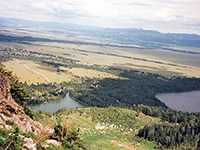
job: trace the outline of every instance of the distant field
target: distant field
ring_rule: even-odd
[[[19,77],[22,82],[26,82],[25,81],[29,84],[34,83],[44,83],[55,82],[59,83],[64,81],[68,82],[72,80],[80,81],[79,80],[80,77],[97,78],[118,78],[117,76],[107,73],[94,70],[90,69],[78,68],[63,68],[63,67],[60,69],[67,71],[65,72],[58,72],[57,73],[56,68],[40,63],[33,61],[24,60],[20,60],[14,59],[14,60],[2,63],[4,64],[8,70],[10,70]]]
[[[16,60],[15,58],[15,60],[3,63],[6,67],[8,70],[12,70],[14,74],[15,74],[19,77],[22,82],[26,82],[25,81],[29,84],[34,83],[48,83],[48,80],[43,76],[45,76],[51,81],[49,82],[54,82],[71,81],[72,78],[73,80],[73,76],[69,74],[59,73],[57,73],[55,69],[52,67],[39,63],[37,63],[32,61],[20,60]],[[23,66],[26,65],[27,67]],[[30,69],[26,68],[29,67]]]
[[[10,46],[21,48],[32,51],[41,52],[69,58],[80,61],[79,63],[85,65],[95,65],[93,64],[104,66],[112,66],[124,68],[129,69],[133,69],[155,73],[158,73],[164,75],[170,76],[177,75],[193,77],[200,77],[200,55],[198,54],[195,55],[191,54],[178,53],[178,52],[165,51],[158,49],[153,50],[132,48],[132,49],[128,48],[108,47],[97,46],[91,45],[81,45],[65,43],[49,42],[33,42],[32,45],[14,43],[4,44]],[[97,74],[99,73],[94,73]]]
[[[65,70],[71,74],[77,76],[81,77],[96,78],[120,78],[116,76],[105,72],[102,72],[90,69],[78,68],[69,68],[71,69],[67,68],[60,68],[64,70]]]

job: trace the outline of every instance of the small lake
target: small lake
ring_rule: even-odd
[[[170,108],[177,110],[192,112],[200,112],[200,90],[196,91],[188,92],[179,93],[175,93],[161,94],[157,94],[156,97],[157,98],[164,103]]]
[[[39,110],[46,112],[46,111],[53,112],[54,112],[62,108],[67,107],[69,109],[73,109],[77,107],[79,108],[83,108],[85,106],[72,99],[69,95],[70,94],[66,94],[66,96],[63,100],[54,102],[51,102],[40,104],[35,105],[31,106],[32,109],[36,111],[40,111]]]

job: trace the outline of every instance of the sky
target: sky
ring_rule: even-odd
[[[11,18],[18,18],[28,20],[37,21],[60,22],[67,22],[85,25],[104,27],[134,28],[140,28],[153,30],[157,30],[161,32],[180,33],[191,33],[200,34],[200,0],[0,0],[0,17]]]

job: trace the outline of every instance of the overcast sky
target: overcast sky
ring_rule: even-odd
[[[0,17],[8,17],[26,19],[26,20],[43,21],[69,22],[73,23],[106,27],[124,27],[128,28],[132,27],[156,30],[163,32],[190,33],[200,34],[200,0],[0,0]]]

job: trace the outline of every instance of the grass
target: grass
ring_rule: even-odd
[[[199,57],[198,55],[182,54],[177,53],[173,52],[168,52],[157,49],[153,50],[143,49],[143,50],[135,48],[129,49],[129,48],[105,47],[90,45],[81,45],[65,43],[49,42],[32,42],[32,45],[22,44],[12,42],[8,43],[3,43],[4,46],[11,47],[19,47],[28,50],[36,52],[40,52],[73,59],[74,60],[78,60],[80,64],[86,65],[90,65],[113,66],[130,69],[134,69],[146,72],[157,73],[168,76],[179,75],[193,77],[200,77]],[[68,75],[65,79],[62,78],[52,79],[52,81],[60,82],[67,79]],[[130,57],[139,58],[140,60],[125,58],[126,57]],[[142,59],[155,61],[153,62],[148,61],[143,61]],[[116,54],[116,56],[112,56],[108,54]],[[77,73],[78,75],[82,76],[82,73]],[[99,54],[93,52],[95,52],[102,52]],[[161,63],[154,63],[154,62],[163,62]],[[168,65],[166,64],[175,64],[173,65]],[[85,51],[79,51],[83,49]],[[122,55],[124,57],[118,57]],[[59,75],[55,77],[60,77]],[[42,80],[41,78],[38,82]],[[38,78],[33,78],[36,79]]]
[[[155,142],[151,142],[147,141],[145,144],[141,145],[140,145],[137,147],[145,150],[154,150],[156,146],[157,147],[158,147],[156,143]]]
[[[101,133],[94,132],[88,135],[83,135],[83,137],[82,137],[84,142],[87,143],[87,144],[90,149],[104,150],[123,149],[119,147],[113,144],[112,144],[111,140],[115,139],[114,138],[107,136]]]
[[[94,78],[118,78],[117,76],[104,72],[94,70],[90,69],[78,68],[60,68],[66,72],[57,72],[57,69],[53,67],[35,61],[23,60],[13,59],[15,60],[7,61],[9,62],[4,62],[3,65],[5,65],[7,69],[13,71],[13,73],[17,75],[20,79],[20,81],[25,82],[29,83],[27,84],[38,83],[49,83],[49,81],[53,83],[55,82],[58,83],[64,82],[69,82],[73,80],[80,81],[81,79],[80,80],[81,77]]]
[[[33,45],[10,43],[11,44],[5,43],[9,48],[11,46],[16,47],[20,47],[30,51],[43,53],[52,54],[56,56],[61,56],[65,58],[70,58],[79,61],[78,63],[84,65],[101,65],[101,67],[113,66],[123,68],[129,69],[133,69],[166,75],[167,76],[180,75],[184,75],[192,77],[200,77],[200,68],[196,65],[186,65],[181,62],[166,61],[166,59],[162,59],[160,50],[157,50],[160,57],[154,57],[149,55],[145,55],[144,50],[140,52],[137,48],[133,49],[133,50],[109,47],[103,47],[88,45],[82,45],[47,42],[48,43],[38,42],[33,43]],[[91,69],[79,68],[76,67],[70,68],[65,67],[55,68],[46,64],[34,61],[13,59],[12,61],[4,62],[3,63],[7,68],[15,73],[19,77],[22,82],[27,82],[28,84],[37,83],[48,83],[48,79],[51,83],[55,82],[59,83],[64,82],[76,81],[81,82],[81,78],[118,78],[118,76],[103,71],[99,71]],[[195,63],[197,63],[196,57],[195,55],[195,59],[191,59]],[[57,72],[57,68],[62,70],[65,72]],[[169,57],[170,58],[173,56],[170,52]],[[133,59],[129,58],[139,58],[139,60]],[[34,56],[40,57],[42,56],[36,55]],[[182,56],[184,60],[186,56]],[[156,62],[163,62],[161,63],[154,63]],[[166,64],[175,64],[173,65],[168,65]],[[148,61],[143,61],[142,59],[146,60]],[[110,54],[115,54],[114,55],[108,55]],[[157,53],[154,52],[156,56]],[[192,57],[191,55],[187,57]],[[147,60],[152,60],[152,62]]]
[[[106,78],[118,78],[117,76],[104,72],[94,70],[90,69],[80,68],[69,68],[71,69],[67,68],[63,68],[72,74],[76,76],[82,77],[93,78],[101,78],[99,79]]]
[[[126,48],[106,47],[97,46],[91,45],[81,45],[64,43],[42,42],[34,42],[33,45],[28,45],[20,44],[20,46],[28,50],[48,53],[77,60],[84,64],[94,65],[94,64],[106,66],[114,66],[132,69],[136,69],[142,71],[146,71],[154,73],[158,72],[164,75],[169,75],[171,74],[176,75],[180,75],[193,77],[199,77],[200,71],[199,62],[199,56],[195,56],[188,54],[181,54],[173,52],[166,52],[158,49],[152,50],[145,49],[143,50],[135,48],[130,49]],[[118,57],[101,54],[97,54],[91,53],[90,52],[101,52],[108,53],[132,57],[136,57],[142,59],[164,62],[165,63],[172,63],[176,65],[182,65],[188,68],[183,68],[175,66],[171,66],[162,64],[158,64],[144,61]],[[77,50],[82,50],[91,51],[89,52],[83,52]],[[65,53],[69,54],[69,56],[62,55]]]
[[[60,73],[60,74],[57,73],[55,68],[48,66],[44,64],[39,63],[32,61],[24,60],[20,60],[14,59],[14,60],[2,63],[6,66],[6,67],[9,71],[10,70],[19,77],[22,82],[26,82],[25,81],[29,84],[34,83],[48,83],[47,79],[44,77],[45,75],[52,83],[53,82],[57,82],[59,83],[65,81],[67,82],[72,80],[70,79],[73,79],[73,76],[69,74]],[[25,65],[31,69],[27,69],[24,65]]]
[[[118,125],[122,122],[122,118],[126,122],[132,122],[130,117],[121,118],[120,115],[117,121],[113,122],[111,121],[115,118],[112,118],[113,111],[117,111],[121,113],[121,116],[125,116],[131,114],[133,115],[133,117],[137,114],[135,111],[123,108],[109,107],[111,108],[90,108],[67,110],[69,109],[64,108],[52,114],[48,112],[47,113],[41,112],[36,112],[37,116],[36,119],[43,124],[52,127],[60,120],[62,125],[67,126],[65,127],[70,128],[73,126],[80,129],[80,137],[82,138],[88,149],[92,149],[103,150],[103,149],[108,150],[128,149],[127,147],[131,148],[135,148],[139,150],[153,150],[157,146],[156,143],[147,141],[147,140],[140,138],[136,136],[135,131],[148,124],[156,124],[161,122],[159,118],[150,117],[140,113],[138,117],[136,117],[135,122],[131,125],[132,131],[125,124]],[[101,116],[98,115],[103,111],[106,112]],[[108,118],[107,122],[103,122],[104,118]],[[97,128],[97,125],[104,127],[102,128]],[[114,123],[116,126],[112,127]],[[119,145],[126,145],[124,147]],[[99,116],[96,121],[97,116]]]

